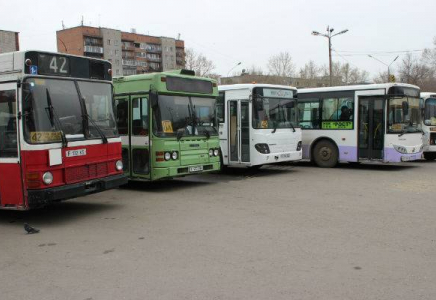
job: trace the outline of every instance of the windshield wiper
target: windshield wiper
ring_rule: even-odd
[[[95,128],[101,137],[103,142],[103,144],[107,144],[108,142],[106,135],[105,135],[101,129],[92,119],[86,112],[84,116],[91,122],[91,123]]]
[[[400,137],[405,134],[406,131],[403,129],[402,132],[397,136]]]
[[[275,133],[277,129],[278,126],[277,123],[274,122],[274,127],[272,132],[270,133]]]
[[[185,132],[185,129],[183,128],[179,128],[181,129],[178,129],[176,134],[177,140],[177,141],[181,141],[180,140],[183,136]]]
[[[290,124],[293,130],[293,132],[297,132],[296,131],[294,126],[291,121]]]
[[[46,96],[48,108],[45,108],[49,110],[49,117],[51,125],[57,127],[60,131],[62,143],[62,147],[67,147],[67,141],[64,131],[63,133],[62,125],[60,121],[52,104],[52,100],[48,88],[46,88]]]

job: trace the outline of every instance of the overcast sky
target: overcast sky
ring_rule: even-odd
[[[265,69],[269,57],[282,51],[290,52],[297,67],[301,67],[310,60],[314,60],[317,64],[328,64],[328,44],[326,38],[310,35],[313,30],[324,32],[329,24],[337,32],[348,29],[347,33],[333,38],[333,48],[343,56],[334,55],[334,61],[347,62],[371,73],[371,77],[387,69],[384,65],[368,57],[369,53],[388,63],[401,53],[385,53],[397,51],[418,50],[433,47],[433,39],[436,35],[436,25],[435,20],[436,0],[399,1],[395,0],[367,0],[363,1],[349,0],[330,1],[272,0],[223,0],[219,1],[201,0],[110,1],[91,0],[61,1],[48,0],[40,1],[30,0],[11,1],[1,0],[0,5],[1,12],[0,29],[20,32],[21,50],[31,49],[56,51],[56,30],[61,29],[62,20],[67,28],[79,25],[83,15],[86,25],[106,27],[129,31],[134,28],[140,33],[161,36],[176,37],[180,33],[185,45],[203,54],[214,62],[216,66],[215,72],[224,76],[239,62],[243,62],[234,72],[256,65]],[[422,52],[415,51],[416,56]],[[401,56],[394,65],[401,60]]]

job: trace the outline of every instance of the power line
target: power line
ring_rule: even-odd
[[[401,53],[418,52],[422,52],[426,50],[427,49],[415,49],[413,50],[408,50],[390,51],[351,51],[341,50],[337,50],[337,52],[344,53],[359,54],[363,55],[374,54],[396,54]]]

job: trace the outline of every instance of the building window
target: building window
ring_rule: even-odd
[[[109,38],[107,41],[107,45],[111,45],[111,40]]]
[[[115,55],[118,55],[119,51],[117,50],[115,50]]]
[[[114,40],[114,45],[117,46],[118,46],[118,40]]]

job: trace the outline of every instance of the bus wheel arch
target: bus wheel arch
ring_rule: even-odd
[[[324,168],[333,168],[338,164],[339,160],[339,149],[336,143],[330,138],[324,137],[320,137],[312,143],[310,150],[310,158],[311,162],[313,162],[318,166]]]

